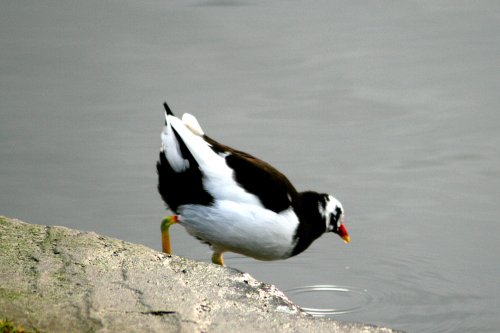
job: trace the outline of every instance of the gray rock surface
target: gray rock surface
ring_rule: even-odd
[[[339,322],[323,318],[315,318],[303,312],[275,287],[257,281],[249,275],[232,269],[163,254],[146,247],[86,232],[64,228],[29,224],[13,219],[0,217],[0,318],[6,318],[27,328],[47,332],[392,332],[392,330],[360,324]]]

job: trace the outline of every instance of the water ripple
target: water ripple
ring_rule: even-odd
[[[314,316],[322,316],[344,314],[358,311],[372,302],[372,297],[367,290],[349,286],[329,285],[310,285],[286,290],[285,293],[306,312]],[[302,306],[302,304],[310,303],[312,300],[312,306]],[[327,297],[325,307],[321,307]]]

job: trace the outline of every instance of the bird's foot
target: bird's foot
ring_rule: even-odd
[[[162,220],[161,226],[162,240],[162,248],[164,253],[171,254],[171,247],[170,243],[169,230],[170,226],[178,222],[178,216],[176,215],[171,215],[173,216],[169,216]]]

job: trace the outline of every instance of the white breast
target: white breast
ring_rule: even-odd
[[[294,212],[291,208],[278,214],[268,210],[252,204],[237,203],[227,200],[216,201],[213,206],[191,205],[184,205],[179,208],[180,218],[179,222],[192,235],[210,243],[215,250],[235,252],[261,260],[272,260],[288,258],[291,254],[295,242],[293,237],[299,222]]]

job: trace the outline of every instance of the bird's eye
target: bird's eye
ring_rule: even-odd
[[[337,217],[335,213],[331,213],[330,216],[330,223],[332,224],[334,223],[335,225],[337,221]]]
[[[337,206],[334,212],[330,214],[330,224],[335,230],[340,227],[340,217],[342,216],[342,212],[341,208]]]
[[[338,223],[339,217],[341,215],[339,215],[335,213],[331,213],[330,216],[330,229],[334,231],[338,229],[339,225]]]

